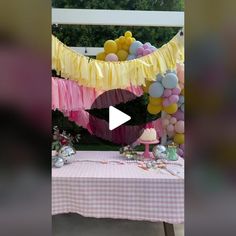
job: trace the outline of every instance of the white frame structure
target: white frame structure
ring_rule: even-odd
[[[56,8],[52,8],[52,24],[60,24],[83,25],[108,25],[131,26],[142,26],[165,27],[184,27],[184,12],[174,11],[149,11],[111,10],[105,10],[83,9],[72,9]],[[99,52],[103,51],[103,48],[93,47],[85,47],[70,47],[74,50],[84,55],[89,56],[94,56]]]

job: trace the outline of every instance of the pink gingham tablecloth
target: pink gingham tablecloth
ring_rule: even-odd
[[[153,221],[154,222],[161,221],[174,224],[184,223],[184,162],[181,157],[177,162],[183,166],[168,165],[168,168],[172,169],[172,173],[180,173],[177,177],[164,170],[144,170],[138,167],[136,162],[125,162],[121,164],[118,162],[125,159],[117,152],[103,151],[78,151],[73,163],[66,165],[61,168],[52,168],[52,214],[69,213],[77,213],[87,217],[106,218]],[[107,164],[103,164],[99,161],[107,160]]]

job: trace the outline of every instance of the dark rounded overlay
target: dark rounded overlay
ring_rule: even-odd
[[[140,137],[144,130],[146,124],[136,124],[139,116],[145,114],[139,114],[142,112],[138,112],[138,115],[136,109],[132,109],[132,106],[127,106],[130,102],[137,98],[137,96],[131,92],[127,90],[119,89],[115,89],[113,90],[107,91],[103,93],[99,96],[97,98],[92,105],[90,110],[88,110],[89,114],[89,127],[94,135],[110,142],[121,145],[130,145],[136,141]],[[112,106],[125,113],[131,117],[129,121],[114,129],[109,131],[109,106]]]

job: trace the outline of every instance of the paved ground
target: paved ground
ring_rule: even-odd
[[[163,223],[157,223],[145,222],[122,220],[104,219],[86,218],[81,216],[77,214],[65,214],[53,216],[53,236],[164,236]],[[176,236],[184,236],[184,225],[175,225],[175,232]]]

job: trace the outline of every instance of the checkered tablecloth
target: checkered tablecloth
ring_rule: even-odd
[[[118,152],[98,151],[78,151],[74,163],[66,165],[61,168],[52,168],[52,214],[69,213],[77,213],[87,217],[139,220],[154,221],[154,222],[161,221],[175,224],[184,222],[184,162],[182,158],[177,161],[183,166],[171,165],[167,165],[172,174],[164,170],[156,169],[148,170],[144,170],[138,167],[137,163],[127,162],[118,162],[124,160]],[[178,172],[178,176],[173,175]],[[100,161],[108,161],[104,163]]]

